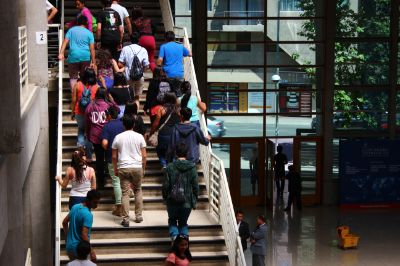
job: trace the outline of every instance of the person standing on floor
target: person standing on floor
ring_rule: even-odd
[[[192,260],[192,256],[189,247],[189,237],[186,235],[178,235],[174,241],[171,249],[169,254],[165,261],[164,266],[188,266]]]
[[[111,8],[116,11],[117,11],[120,16],[123,29],[123,32],[128,34],[130,37],[132,34],[132,27],[131,22],[129,16],[129,14],[127,10],[124,6],[120,5],[120,0],[113,0],[112,3]]]
[[[112,106],[107,109],[107,117],[108,123],[104,127],[102,131],[101,138],[101,143],[103,148],[106,152],[106,160],[108,167],[108,172],[112,180],[113,189],[114,193],[115,201],[115,206],[112,212],[113,215],[118,216],[122,216],[122,200],[121,202],[122,194],[120,180],[118,176],[114,173],[114,168],[112,162],[112,150],[111,146],[116,136],[124,131],[124,127],[121,120],[118,117],[118,113],[116,109]]]
[[[100,87],[97,91],[95,96],[95,100],[91,102],[88,106],[85,111],[85,116],[86,134],[87,138],[93,145],[96,158],[96,169],[97,185],[98,189],[103,188],[105,183],[105,151],[101,144],[101,135],[104,125],[108,122],[106,118],[107,117],[106,112],[109,107],[113,106],[119,111],[119,107],[111,100],[109,96],[106,88]]]
[[[69,46],[69,52],[67,61],[68,63],[68,74],[69,72],[71,90],[73,89],[77,81],[80,74],[84,73],[85,69],[91,65],[95,68],[96,62],[94,40],[93,34],[87,28],[87,19],[84,15],[77,18],[77,26],[72,27],[67,33],[61,47],[58,57],[59,60],[65,60],[64,54],[68,44]]]
[[[250,236],[250,232],[248,223],[243,220],[244,216],[244,215],[243,211],[239,210],[236,213],[236,220],[238,228],[240,239],[241,237],[241,242],[243,250],[243,251],[247,250],[247,240]]]
[[[77,258],[77,246],[82,240],[90,242],[90,235],[92,227],[93,221],[93,215],[91,212],[92,209],[96,209],[101,197],[100,193],[96,190],[92,190],[87,193],[86,200],[82,203],[74,205],[67,216],[64,219],[62,223],[63,229],[66,236],[66,249],[68,257],[72,261]],[[94,250],[95,249],[91,249],[90,256],[92,261],[96,261],[96,254]]]
[[[267,250],[266,249],[266,236],[267,232],[266,219],[264,215],[258,215],[257,218],[257,225],[254,231],[251,233],[250,238],[251,245],[250,249],[252,253],[252,265],[255,266],[265,266],[265,258]]]
[[[77,257],[75,260],[68,263],[67,266],[96,266],[96,264],[92,262],[88,259],[88,257],[91,252],[91,246],[89,242],[87,241],[82,240],[78,245],[77,248]]]
[[[189,235],[189,230],[187,222],[192,209],[196,209],[199,189],[197,169],[194,163],[185,159],[188,152],[188,147],[183,143],[181,143],[176,146],[176,151],[177,159],[168,165],[165,172],[165,177],[162,189],[162,195],[167,207],[168,217],[169,233],[173,242],[178,235]]]
[[[302,182],[300,174],[296,171],[294,165],[290,165],[288,168],[289,172],[286,176],[288,180],[288,186],[289,194],[287,206],[284,211],[290,211],[294,198],[296,201],[296,205],[298,210],[301,210],[302,208],[301,194],[302,188],[301,182]]]
[[[135,94],[135,100],[139,101],[139,96],[142,94],[144,86],[144,76],[136,77],[135,80],[130,76],[132,67],[135,67],[134,62],[135,55],[142,67],[142,73],[149,66],[148,55],[146,49],[138,44],[139,40],[139,33],[134,32],[131,37],[132,44],[124,47],[121,52],[119,59],[118,64],[120,68],[125,67],[125,75],[129,85],[134,88]]]
[[[176,93],[177,97],[179,97],[183,94],[180,91],[181,82],[182,84],[184,77],[184,70],[183,61],[184,57],[192,56],[191,51],[186,47],[179,43],[175,42],[175,33],[171,31],[167,31],[165,34],[165,38],[167,43],[162,44],[160,48],[159,55],[157,62],[157,66],[163,67],[163,69],[171,85],[173,91]]]
[[[151,18],[145,17],[142,8],[138,6],[135,6],[132,11],[132,18],[134,31],[139,33],[140,35],[139,41],[139,45],[146,49],[149,57],[150,68],[153,73],[156,66],[155,62],[155,58],[156,43],[154,35],[157,28],[152,24]]]
[[[119,176],[120,178],[122,193],[122,213],[123,219],[121,223],[122,227],[129,227],[130,191],[132,185],[135,198],[135,223],[141,223],[143,220],[142,211],[143,213],[143,207],[142,190],[141,186],[146,166],[146,143],[143,136],[133,130],[134,126],[134,120],[130,116],[125,116],[122,118],[125,131],[117,135],[112,144],[112,159],[115,175]]]
[[[287,156],[283,153],[283,147],[279,144],[277,147],[277,154],[273,156],[275,157],[273,159],[275,175],[275,180],[277,191],[277,196],[283,197],[283,194],[285,186],[285,166],[288,162]]]
[[[169,152],[173,154],[169,156],[171,160],[175,158],[175,156],[173,153],[175,146],[181,143],[185,143],[188,148],[188,152],[186,155],[186,160],[190,161],[196,164],[199,162],[200,155],[199,146],[201,144],[207,146],[209,145],[210,135],[205,136],[200,128],[195,124],[191,123],[190,118],[192,117],[192,113],[191,109],[187,108],[181,108],[180,113],[181,123],[175,125],[174,128]]]
[[[66,173],[64,181],[61,176],[56,176],[55,180],[56,179],[61,187],[64,189],[68,186],[70,180],[72,183],[72,187],[70,191],[69,202],[69,210],[71,210],[74,205],[84,202],[86,198],[87,193],[91,190],[96,190],[96,178],[95,174],[94,169],[87,164],[85,151],[84,151],[83,147],[79,147],[76,151],[73,152],[71,162],[71,166],[66,169]]]
[[[107,49],[111,54],[112,58],[118,61],[118,50],[122,44],[123,34],[123,28],[120,16],[117,11],[111,8],[112,0],[102,0],[103,10],[98,13],[97,18],[97,26],[96,41],[101,41],[101,49]]]

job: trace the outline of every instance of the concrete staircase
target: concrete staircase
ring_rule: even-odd
[[[167,214],[161,195],[161,189],[163,178],[163,174],[154,148],[148,147],[148,156],[146,172],[142,184],[144,204],[143,223],[137,224],[131,221],[129,229],[120,226],[121,218],[112,215],[111,212],[114,205],[114,198],[111,180],[107,180],[105,187],[101,192],[102,198],[97,209],[93,210],[94,220],[91,236],[91,243],[97,254],[97,265],[162,265],[170,248],[171,243],[168,235]],[[199,169],[199,178],[200,190],[197,208],[191,215],[189,220],[190,246],[193,257],[192,265],[229,265],[224,236],[221,226],[209,213],[208,195],[202,171]],[[68,78],[68,74],[64,73],[63,80],[63,106],[61,111],[63,116],[62,149],[63,157],[62,164],[64,177],[66,168],[70,165],[71,154],[76,147],[77,135],[77,127],[76,122],[70,119],[70,109],[71,95]],[[158,24],[158,28],[163,30],[158,1],[137,2],[133,1],[120,1],[128,7],[138,4],[145,9],[146,15],[152,17]],[[62,192],[61,204],[61,222],[68,213],[68,201],[70,186]],[[65,249],[65,239],[62,238],[60,264],[65,266],[68,261]],[[74,14],[70,7],[74,8],[73,1],[65,1],[65,17],[67,22],[69,14]],[[86,5],[93,10],[100,8],[99,1],[86,1]],[[148,81],[152,73],[145,73],[146,81],[144,93],[147,92]],[[163,41],[163,31],[157,37],[158,48]],[[144,114],[142,109],[145,95],[142,95],[141,100],[140,114]],[[143,116],[144,122],[150,127],[149,116]],[[131,197],[131,212],[134,208],[134,199]]]

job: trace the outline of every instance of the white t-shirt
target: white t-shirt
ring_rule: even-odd
[[[130,44],[132,45],[125,46],[122,50],[120,55],[119,62],[123,63],[125,66],[125,73],[127,80],[130,80],[129,75],[134,56],[135,53],[139,59],[144,67],[148,67],[149,66],[149,62],[147,50],[143,47],[140,46],[136,44]]]
[[[129,14],[126,8],[118,4],[112,4],[111,7],[113,10],[117,11],[120,16],[121,20],[122,26],[124,26],[124,22],[125,18],[129,17]]]
[[[53,8],[55,7],[47,0],[46,1],[46,10],[48,11]]]
[[[137,133],[132,130],[127,130],[122,133],[118,134],[115,138],[112,144],[112,149],[118,149],[118,169],[131,168],[142,168],[142,154],[141,149],[146,147],[146,143],[143,136],[141,134]]]
[[[73,261],[68,263],[67,266],[95,266],[98,265],[94,263],[89,260],[79,260],[77,259]]]

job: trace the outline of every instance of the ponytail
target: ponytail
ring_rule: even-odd
[[[184,81],[181,85],[181,90],[184,95],[181,100],[181,108],[186,108],[190,99],[191,95],[191,86],[190,82],[186,81]]]

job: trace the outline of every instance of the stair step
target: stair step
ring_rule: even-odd
[[[149,263],[146,265],[161,265],[166,258],[168,253],[149,253],[133,254],[127,253],[129,254],[115,254],[97,255],[97,265],[145,265],[142,263]],[[227,251],[220,251],[218,252],[192,252],[193,262],[189,265],[210,265],[208,261],[214,261],[215,265],[229,265],[226,261],[228,257]],[[69,258],[65,255],[60,257],[62,263],[67,263]],[[122,263],[127,263],[125,264],[119,264]]]

